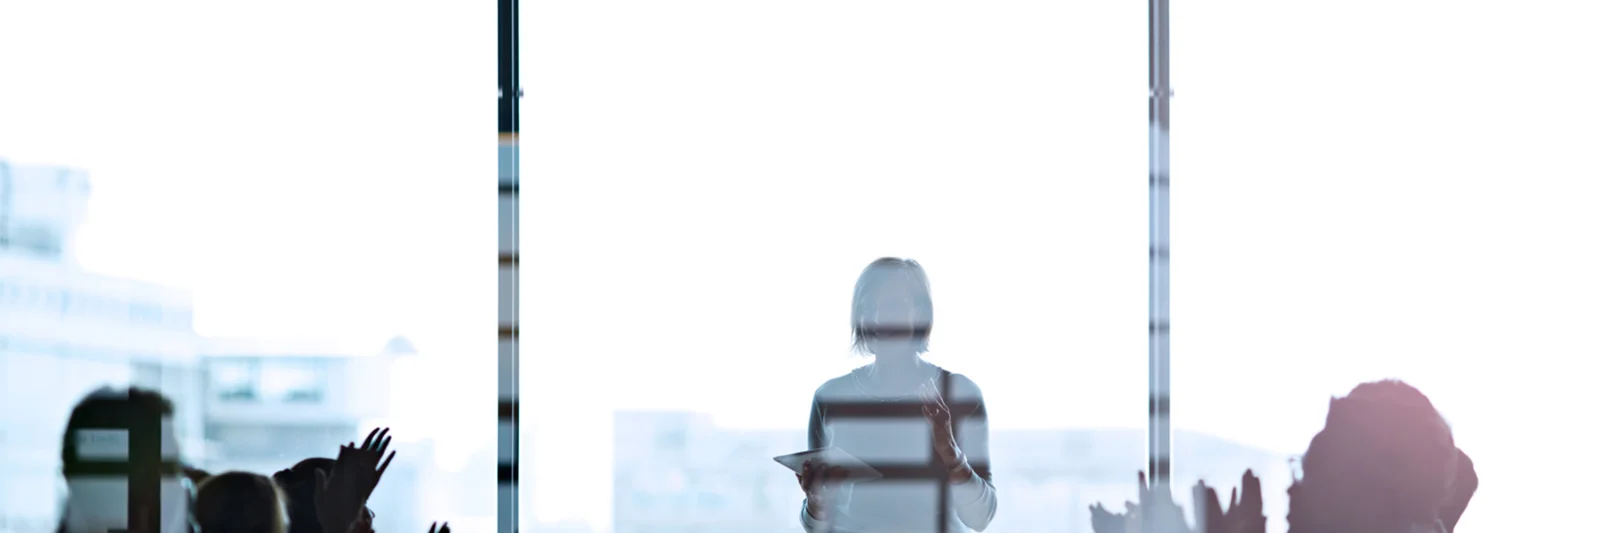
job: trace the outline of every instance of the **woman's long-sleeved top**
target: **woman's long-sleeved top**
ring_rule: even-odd
[[[946,403],[950,406],[957,442],[976,475],[964,482],[948,482],[926,474],[945,471],[933,465],[932,428],[923,413],[921,399],[915,394],[890,394],[872,385],[866,366],[824,383],[816,392],[810,414],[809,443],[812,448],[836,446],[886,474],[880,479],[844,485],[826,524],[814,518],[802,504],[801,522],[809,533],[959,533],[984,530],[995,516],[997,501],[989,463],[986,410],[980,390],[971,379],[928,364],[928,379],[944,385]],[[938,527],[941,485],[946,485],[945,530]]]

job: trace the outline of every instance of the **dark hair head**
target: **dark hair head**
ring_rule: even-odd
[[[885,257],[874,261],[865,268],[858,278],[853,295],[851,322],[853,340],[852,347],[855,351],[864,355],[869,353],[868,340],[877,337],[909,337],[914,343],[918,353],[927,352],[933,321],[933,314],[930,286],[927,275],[920,264],[910,259]],[[885,331],[874,327],[870,320],[877,310],[877,296],[888,287],[906,291],[908,302],[917,315],[917,322],[904,330]]]
[[[271,480],[258,474],[239,472],[228,472],[208,478],[200,485],[193,514],[200,533],[285,533],[285,526],[281,493]]]
[[[1303,459],[1304,478],[1290,489],[1290,522],[1296,533],[1356,528],[1382,528],[1432,523],[1441,507],[1450,499],[1459,456],[1450,427],[1424,394],[1415,388],[1396,379],[1361,384],[1345,397],[1331,399],[1325,428],[1314,437]],[[1367,521],[1356,525],[1350,520]]]
[[[79,402],[72,410],[63,435],[61,455],[64,470],[70,472],[78,463],[75,431],[87,428],[109,428],[126,427],[133,415],[138,413],[169,417],[175,412],[170,399],[156,391],[136,387],[116,388],[106,386],[92,392]]]

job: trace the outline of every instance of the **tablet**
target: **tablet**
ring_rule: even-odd
[[[819,462],[832,466],[846,467],[850,473],[849,482],[856,482],[883,478],[881,473],[863,461],[836,447],[829,446],[776,457],[773,460],[798,474],[802,472],[804,465],[807,461]]]

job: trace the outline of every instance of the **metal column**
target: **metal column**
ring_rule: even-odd
[[[518,529],[520,499],[519,474],[520,412],[518,285],[519,269],[518,252],[519,132],[518,105],[521,93],[517,64],[517,0],[499,0],[499,17],[498,164],[499,168],[498,187],[498,356],[498,529],[499,533],[515,533]]]
[[[1169,0],[1149,0],[1149,7],[1149,202],[1149,315],[1148,319],[1149,393],[1148,465],[1149,481],[1153,489],[1167,491],[1171,476],[1170,364],[1170,210],[1169,199],[1170,177],[1169,155],[1170,101],[1172,94],[1169,79]]]

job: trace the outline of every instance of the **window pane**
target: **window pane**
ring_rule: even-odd
[[[256,372],[256,367],[248,362],[232,361],[218,361],[211,365],[209,371],[212,377],[212,386],[218,399],[224,401],[253,401],[259,398],[259,383]]]
[[[181,462],[213,472],[236,470],[272,474],[310,457],[329,457],[376,425],[392,426],[397,457],[370,501],[378,531],[426,531],[430,522],[448,520],[460,531],[494,531],[494,341],[485,334],[495,317],[495,280],[485,274],[496,239],[489,128],[493,107],[480,82],[491,72],[494,6],[399,6],[371,1],[290,3],[152,3],[137,7],[70,2],[0,7],[0,255],[0,533],[54,533],[66,494],[61,456],[64,431],[72,407],[97,387],[135,384],[160,391],[174,403],[173,432]]]
[[[524,404],[525,528],[541,523],[624,532],[798,531],[802,497],[794,477],[771,458],[807,448],[807,412],[820,385],[868,362],[849,353],[851,290],[864,266],[880,256],[909,256],[927,267],[937,316],[928,359],[976,381],[988,406],[993,475],[1001,502],[990,532],[1088,531],[1090,503],[1130,500],[1143,453],[1146,414],[1146,152],[1143,5],[1030,2],[948,7],[914,3],[814,3],[787,8],[732,2],[632,3],[622,6],[530,4],[523,20],[524,70],[539,80],[527,86],[522,234],[529,261],[523,262]]]
[[[1175,469],[1184,483],[1201,476],[1225,489],[1237,484],[1244,465],[1263,473],[1271,528],[1283,531],[1289,456],[1304,453],[1327,420],[1330,398],[1349,394],[1358,383],[1398,377],[1422,391],[1447,421],[1482,481],[1458,527],[1461,533],[1570,527],[1571,517],[1528,510],[1591,507],[1595,464],[1550,451],[1574,443],[1572,430],[1589,378],[1569,370],[1594,345],[1587,328],[1600,317],[1588,303],[1600,295],[1594,255],[1586,250],[1600,216],[1589,205],[1597,192],[1591,159],[1600,112],[1594,99],[1572,95],[1592,74],[1590,51],[1600,46],[1586,22],[1600,14],[1589,3],[1541,1],[1496,5],[1449,2],[1340,2],[1336,6],[1235,0],[1174,6],[1174,78],[1179,96],[1174,111],[1174,408],[1178,425],[1262,447],[1274,456],[1240,457],[1212,468],[1180,447]],[[1393,472],[1336,455],[1329,463],[1362,470],[1368,480]],[[1433,480],[1413,471],[1402,471],[1407,480]],[[1331,434],[1362,434],[1335,424]]]
[[[275,401],[290,403],[314,403],[321,400],[324,392],[323,376],[325,371],[316,365],[305,362],[291,362],[286,361],[267,364],[262,369],[261,385],[264,395]]]

